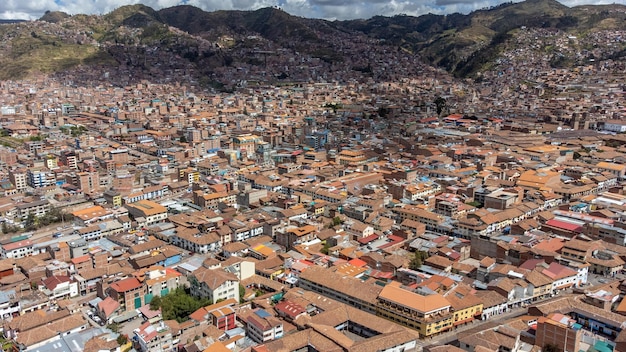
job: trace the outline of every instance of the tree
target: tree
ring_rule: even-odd
[[[442,112],[447,109],[447,103],[446,99],[440,96],[438,96],[435,100],[434,102],[436,106],[437,115],[441,116]]]
[[[125,345],[128,341],[128,337],[126,335],[122,334],[121,334],[117,337],[116,341],[120,346]]]
[[[327,241],[326,241],[323,247],[320,251],[322,253],[326,255],[330,254],[329,253],[330,243]]]
[[[244,286],[241,284],[239,284],[239,296],[240,302],[243,302],[245,298],[245,294],[246,290],[245,286]]]
[[[188,142],[186,136],[184,135],[180,137],[179,140],[182,143],[186,143]]]
[[[427,253],[423,251],[415,251],[414,256],[409,263],[409,268],[412,270],[417,270],[422,266],[423,262],[427,257]]]
[[[161,308],[162,301],[160,296],[154,296],[150,302],[150,309],[154,311],[155,311]]]
[[[118,323],[114,323],[107,325],[107,328],[111,330],[111,331],[115,333],[119,333],[119,329],[120,327]]]
[[[26,220],[24,222],[24,227],[28,232],[28,230],[32,230],[35,228],[36,224],[36,218],[34,214],[33,213],[29,213],[27,216]]]
[[[156,295],[151,302],[151,309],[158,306],[161,310],[162,314],[164,320],[175,320],[180,323],[189,319],[189,315],[200,308],[211,304],[212,303],[209,299],[203,298],[192,297],[184,288],[180,287],[166,295],[159,298]]]

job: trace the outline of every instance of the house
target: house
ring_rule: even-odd
[[[146,303],[149,303],[152,297],[157,296],[164,296],[173,291],[177,288],[183,285],[183,278],[181,273],[170,268],[166,268],[158,266],[144,270],[140,270],[133,275],[138,278],[146,287]]]
[[[136,339],[140,351],[144,352],[153,351],[157,351],[166,352],[175,351],[177,346],[173,342],[172,332],[167,325],[162,322],[157,325],[154,325],[148,321],[147,321],[134,331]]]
[[[233,274],[220,269],[216,269],[200,268],[189,275],[188,280],[190,286],[191,294],[197,297],[207,298],[214,302],[219,300],[234,299],[239,303],[239,279]]]
[[[16,293],[15,289],[7,289],[0,292],[0,317],[10,317],[14,316],[19,315],[21,310],[21,306],[20,301]]]
[[[207,321],[212,325],[221,330],[230,330],[236,328],[236,319],[237,317],[235,309],[237,304],[237,301],[233,299],[229,299],[201,308],[190,314],[190,318],[198,322]]]
[[[464,284],[459,284],[451,290],[447,292],[445,298],[450,304],[453,310],[454,318],[453,325],[457,326],[471,322],[475,319],[481,317],[484,304],[480,298],[476,296],[476,290]]]
[[[1,254],[3,258],[11,259],[14,258],[22,258],[34,255],[35,248],[31,240],[21,240],[23,241],[11,242],[13,243],[4,244],[0,247],[1,249]]]
[[[118,313],[120,306],[119,302],[110,297],[106,297],[104,300],[100,301],[97,305],[98,316],[105,321],[109,321],[109,319],[113,317],[114,314]]]
[[[183,249],[194,252],[195,253],[204,254],[217,251],[222,247],[220,237],[217,232],[213,231],[208,233],[201,233],[198,229],[192,228],[186,228],[181,226],[177,226],[174,234],[170,239],[172,244]]]
[[[109,296],[120,304],[122,313],[133,309],[137,309],[144,305],[146,293],[146,286],[141,283],[136,277],[130,277],[115,282],[110,285],[108,290]]]
[[[276,312],[278,316],[290,322],[294,322],[297,318],[306,313],[305,308],[298,304],[287,300],[282,300],[273,307]]]
[[[263,309],[256,309],[246,318],[246,325],[248,336],[257,343],[263,343],[283,337],[283,324],[281,320],[273,316]]]
[[[68,276],[52,276],[43,280],[42,283],[38,288],[51,299],[59,299],[69,297],[74,297],[78,296],[78,283],[74,280]]]
[[[301,227],[293,227],[285,229],[284,232],[279,232],[276,237],[276,241],[279,245],[284,246],[288,250],[293,249],[295,245],[305,243],[314,239],[316,239],[317,228],[312,225],[306,225]]]
[[[124,205],[128,210],[129,214],[133,219],[139,223],[144,223],[146,227],[152,225],[163,222],[168,218],[167,208],[153,201],[147,200],[142,200],[137,202]]]

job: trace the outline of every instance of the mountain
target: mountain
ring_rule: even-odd
[[[138,74],[155,74],[157,67],[193,71],[199,78],[213,77],[221,68],[244,65],[265,65],[269,57],[280,63],[279,51],[297,52],[321,60],[329,67],[338,64],[375,77],[376,62],[367,61],[365,45],[416,56],[428,64],[440,67],[459,77],[473,77],[485,70],[491,69],[501,56],[521,44],[519,38],[523,30],[544,30],[564,32],[573,37],[587,38],[600,30],[626,30],[626,5],[596,5],[567,7],[554,0],[527,0],[519,3],[507,3],[466,14],[376,17],[364,20],[330,21],[297,17],[275,8],[265,8],[254,11],[223,11],[207,12],[189,5],[181,5],[156,11],[145,5],[130,5],[121,7],[104,16],[86,15],[70,16],[61,12],[47,12],[40,20],[0,26],[0,39],[9,49],[0,52],[0,79],[19,78],[38,73],[48,74],[90,65],[122,67]],[[581,64],[580,52],[586,53],[583,60],[599,54],[604,58],[618,59],[626,56],[623,43],[604,50],[605,43],[577,43],[571,52],[559,50],[539,36],[536,43],[524,44],[540,47],[532,49],[539,55],[547,55],[552,65],[562,67]],[[290,77],[290,72],[272,72],[279,77]],[[602,50],[590,50],[602,45]]]
[[[587,6],[570,8],[554,0],[527,0],[519,3],[506,3],[487,9],[479,10],[467,15],[457,14],[442,16],[430,14],[418,17],[405,16],[383,17],[378,16],[367,20],[342,21],[341,26],[365,33],[372,37],[386,40],[419,54],[432,65],[440,66],[460,77],[472,75],[486,66],[497,56],[513,32],[523,27],[530,28],[549,28],[580,33],[600,28],[609,29],[626,29],[626,7],[622,5],[596,6]]]

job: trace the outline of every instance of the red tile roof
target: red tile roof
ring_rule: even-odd
[[[363,267],[367,265],[367,263],[360,259],[356,258],[351,260],[347,262],[353,266],[358,267]]]
[[[138,288],[142,285],[137,278],[133,277],[129,277],[131,278],[124,279],[113,283],[110,287],[113,289],[118,292],[125,292],[133,290]]]
[[[305,312],[305,309],[300,305],[296,303],[287,300],[283,300],[285,301],[281,301],[274,306],[274,308],[277,312],[282,313],[291,318],[294,319],[299,315]]]

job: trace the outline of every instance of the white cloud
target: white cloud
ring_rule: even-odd
[[[497,5],[508,0],[26,0],[2,0],[0,4],[0,19],[35,19],[41,17],[46,10],[55,11],[62,11],[72,14],[84,13],[89,14],[104,14],[124,5],[142,3],[157,10],[162,8],[185,4],[196,6],[207,11],[222,10],[253,10],[264,7],[277,6],[294,15],[313,18],[340,19],[368,18],[377,15],[387,15],[404,14],[417,16],[428,13],[442,14],[455,12],[468,13],[474,10]],[[572,6],[580,5],[584,3],[603,4],[617,3],[626,5],[626,0],[562,0],[563,5]]]

